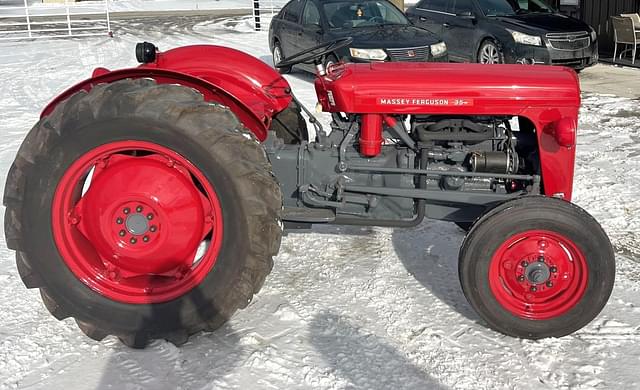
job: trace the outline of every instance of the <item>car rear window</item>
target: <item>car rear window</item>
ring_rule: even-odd
[[[458,15],[465,13],[471,12],[473,11],[473,7],[471,1],[472,0],[454,0],[454,4],[452,12]]]
[[[303,0],[293,0],[285,6],[284,11],[283,19],[287,21],[296,23],[298,22],[302,6]]]
[[[304,25],[320,25],[320,16],[319,11],[316,5],[311,1],[307,1],[303,14],[302,23]]]

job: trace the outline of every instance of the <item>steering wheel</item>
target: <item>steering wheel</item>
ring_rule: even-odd
[[[315,59],[320,58],[325,55],[347,46],[353,42],[353,38],[349,37],[332,40],[334,41],[326,42],[311,48],[297,53],[273,65],[277,68],[285,68],[296,64],[308,62]]]

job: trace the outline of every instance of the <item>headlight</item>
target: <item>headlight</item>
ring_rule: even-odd
[[[591,27],[591,41],[594,42],[598,40],[598,35],[596,31],[596,30]]]
[[[433,57],[440,57],[447,53],[447,47],[445,43],[446,42],[440,42],[430,46],[431,53]]]
[[[350,48],[350,53],[352,57],[356,58],[372,60],[383,60],[387,58],[387,54],[381,49],[364,49]]]
[[[524,44],[525,45],[542,46],[542,39],[538,36],[534,36],[511,30],[506,30],[510,32],[514,39],[516,43]]]

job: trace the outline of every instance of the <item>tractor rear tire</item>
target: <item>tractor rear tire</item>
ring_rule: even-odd
[[[200,93],[190,88],[168,84],[160,85],[149,79],[127,79],[76,93],[56,107],[52,113],[41,119],[27,135],[10,170],[5,189],[5,235],[8,247],[15,250],[18,271],[26,287],[39,289],[45,306],[58,320],[73,316],[81,330],[96,341],[113,334],[131,347],[144,348],[151,339],[166,339],[177,345],[184,343],[193,333],[216,330],[238,309],[245,308],[261,287],[271,269],[280,244],[282,196],[263,148],[227,107],[205,101]]]
[[[535,339],[550,337],[560,337],[573,333],[593,320],[604,307],[611,293],[615,277],[615,258],[611,244],[606,234],[594,218],[577,206],[559,199],[539,196],[522,198],[506,202],[489,211],[474,224],[464,240],[459,257],[459,276],[464,294],[475,311],[494,329],[508,335],[522,338]]]

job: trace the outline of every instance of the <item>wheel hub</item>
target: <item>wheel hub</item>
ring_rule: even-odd
[[[104,167],[95,172],[91,186],[79,203],[77,209],[82,217],[79,229],[94,245],[102,260],[114,263],[125,272],[163,274],[183,265],[190,266],[184,260],[192,255],[201,239],[206,212],[200,193],[189,179],[179,168],[167,165],[167,160],[158,156],[140,157],[112,156]],[[173,221],[163,225],[162,221]],[[156,231],[151,233],[152,225]]]
[[[149,223],[148,225],[147,218],[141,213],[136,213],[127,217],[126,222],[126,228],[130,234],[135,235],[142,235],[147,232],[149,228]]]
[[[533,320],[544,320],[559,316],[572,309],[585,293],[588,279],[588,270],[584,254],[569,238],[555,232],[542,230],[530,230],[511,236],[498,247],[492,258],[489,269],[489,285],[494,296],[504,309],[521,318]]]
[[[546,282],[550,278],[551,274],[550,269],[545,263],[541,261],[537,261],[527,266],[524,271],[524,275],[526,275],[526,279],[533,285],[542,284]]]
[[[149,204],[138,201],[129,201],[116,208],[111,218],[112,224],[111,235],[115,240],[115,245],[120,247],[137,246],[154,243],[158,240],[159,236],[158,225],[159,221],[158,214]],[[117,242],[116,236],[121,239]],[[94,205],[84,206],[85,207],[91,207]]]
[[[153,143],[133,141],[121,141],[99,147],[82,156],[67,170],[56,190],[53,209],[58,211],[53,215],[54,238],[64,261],[82,282],[102,294],[114,300],[131,303],[163,302],[184,294],[204,279],[215,262],[222,241],[222,219],[220,206],[216,194],[204,175],[187,160],[171,150]],[[206,239],[205,252],[197,257],[198,249]],[[85,187],[83,195],[78,189]]]

